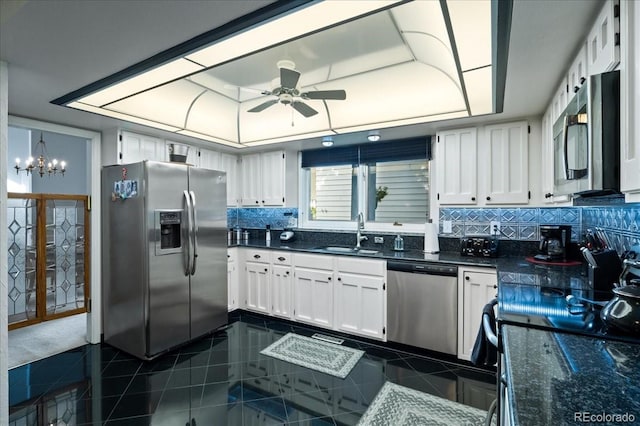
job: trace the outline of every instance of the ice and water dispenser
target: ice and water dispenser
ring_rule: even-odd
[[[181,221],[182,211],[177,210],[163,211],[156,211],[156,231],[159,227],[159,239],[156,239],[156,255],[162,255],[166,254],[177,253],[181,251],[181,241],[182,237],[181,226]]]

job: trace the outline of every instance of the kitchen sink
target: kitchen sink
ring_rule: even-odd
[[[358,248],[353,247],[335,246],[323,246],[316,249],[329,252],[342,253],[351,253],[356,254],[373,255],[379,253],[379,250],[374,250]]]

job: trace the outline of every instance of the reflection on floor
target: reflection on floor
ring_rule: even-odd
[[[303,425],[355,425],[386,381],[486,410],[495,396],[495,375],[491,373],[409,353],[392,350],[361,341],[346,339],[344,345],[363,350],[365,354],[344,380],[262,355],[260,351],[289,332],[310,336],[318,330],[242,313],[231,316],[232,324],[225,330],[178,349],[151,362],[142,362],[107,345],[88,345],[39,361],[9,370],[10,425],[71,424],[142,425]]]

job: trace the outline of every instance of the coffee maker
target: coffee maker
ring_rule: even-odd
[[[534,256],[534,259],[541,261],[554,262],[566,262],[568,248],[571,238],[571,225],[540,225],[540,235],[541,237],[538,250],[538,254]]]

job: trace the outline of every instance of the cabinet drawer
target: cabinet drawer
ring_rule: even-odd
[[[359,274],[381,276],[385,276],[386,262],[381,260],[362,259],[344,256],[339,258],[337,268],[339,272],[345,272]]]
[[[294,259],[296,267],[301,267],[315,269],[320,269],[333,270],[333,257],[328,255],[322,255],[304,254],[296,253]]]
[[[291,265],[292,258],[292,254],[291,253],[283,252],[272,252],[271,255],[271,262],[275,265]]]
[[[245,259],[248,261],[257,262],[270,263],[270,254],[271,254],[269,250],[249,249],[245,251]]]

